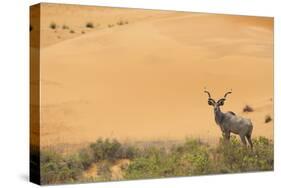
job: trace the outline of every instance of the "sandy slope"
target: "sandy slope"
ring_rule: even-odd
[[[68,37],[69,33],[63,33],[62,29],[57,29],[62,38],[58,39],[51,38],[54,33],[48,26],[51,20],[56,18],[54,15],[44,21],[43,28],[41,58],[42,77],[41,84],[42,113],[41,120],[41,145],[49,145],[63,143],[79,143],[92,141],[99,137],[114,137],[124,140],[182,139],[187,136],[192,137],[199,137],[210,142],[217,141],[221,130],[215,125],[212,108],[207,104],[207,96],[202,92],[205,86],[209,89],[215,99],[222,97],[225,91],[232,88],[233,94],[229,96],[222,109],[224,111],[231,110],[242,116],[250,117],[254,125],[253,137],[261,135],[273,138],[273,122],[265,124],[264,119],[267,114],[273,116],[273,38],[273,20],[269,18],[246,17],[175,12],[163,12],[139,10],[117,9],[113,11],[104,8],[76,7],[77,14],[83,16],[74,18],[60,15],[57,19],[60,23],[67,22],[68,25],[81,25],[86,22],[87,15],[91,13],[103,27],[97,28],[83,34]],[[109,28],[107,23],[116,23],[120,18],[120,14],[123,20],[129,20],[129,24]],[[247,103],[256,110],[252,113],[242,113],[242,109]],[[61,6],[52,5],[52,10],[61,11]],[[67,13],[67,8],[62,9]]]

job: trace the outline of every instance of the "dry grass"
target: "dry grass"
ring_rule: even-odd
[[[117,25],[121,26],[129,23],[130,22],[126,21],[121,20],[117,22]]]
[[[52,22],[49,26],[50,28],[54,30],[58,28],[58,25],[56,23]]]
[[[62,29],[67,30],[69,29],[69,26],[65,25],[64,26],[63,24]]]
[[[94,28],[94,24],[91,22],[87,22],[85,26],[88,28]]]
[[[270,115],[266,115],[265,118],[265,123],[268,123],[272,121],[272,119]]]
[[[251,106],[247,105],[245,105],[244,109],[243,107],[243,112],[253,112],[254,110]]]
[[[108,24],[108,28],[114,27],[114,24]]]

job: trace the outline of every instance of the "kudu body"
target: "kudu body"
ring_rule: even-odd
[[[224,97],[220,99],[216,102],[215,100],[211,98],[211,96],[209,92],[205,90],[204,92],[208,94],[208,104],[212,106],[213,106],[214,110],[215,121],[216,123],[220,128],[222,132],[225,139],[229,140],[230,138],[230,134],[233,133],[239,135],[243,144],[246,146],[247,145],[246,140],[246,138],[251,148],[253,147],[252,141],[251,140],[251,136],[253,128],[253,126],[251,120],[249,119],[237,116],[235,113],[230,111],[225,113],[221,111],[220,106],[223,106],[227,96],[233,92],[229,92],[225,93]]]

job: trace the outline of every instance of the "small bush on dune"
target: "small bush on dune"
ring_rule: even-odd
[[[270,115],[266,115],[265,118],[265,123],[268,123],[272,121],[272,119]]]
[[[126,21],[121,20],[117,22],[117,25],[121,26],[129,23],[130,22]]]
[[[49,27],[52,29],[57,29],[57,27],[58,27],[56,23],[52,22]]]
[[[117,22],[117,25],[124,25],[124,22],[121,20]]]
[[[247,105],[243,108],[243,112],[253,112],[254,110],[251,106]]]
[[[87,22],[86,25],[87,28],[94,28],[94,24],[91,22]]]
[[[108,26],[109,28],[114,27],[114,24],[108,24]]]
[[[62,29],[67,30],[70,28],[66,25],[64,25],[63,24]]]
[[[70,33],[73,34],[76,32],[74,30],[70,30]]]

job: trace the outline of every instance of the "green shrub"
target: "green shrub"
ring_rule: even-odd
[[[209,150],[208,145],[204,144],[198,140],[187,140],[183,146],[182,149],[182,155],[180,158],[180,162],[179,166],[184,167],[185,167],[183,175],[194,175],[205,174],[209,172],[210,170]]]
[[[41,179],[41,183],[44,184],[54,184],[72,182],[79,180],[80,177],[83,169],[83,167],[79,160],[78,156],[71,156],[64,158],[60,155],[57,153],[50,151],[42,151],[40,155],[40,163]]]
[[[133,146],[127,146],[123,145],[121,149],[122,151],[121,150],[122,155],[121,153],[121,158],[132,159],[137,156],[140,155],[141,151],[137,147]]]
[[[86,25],[87,28],[94,28],[94,24],[91,22],[87,22]]]
[[[90,147],[93,153],[93,157],[94,161],[108,160],[112,161],[121,158],[122,156],[121,144],[115,139],[111,140],[107,139],[104,140],[100,138],[96,142],[91,144]]]
[[[239,140],[235,137],[231,137],[230,142],[225,144],[222,140],[217,149],[218,158],[219,164],[216,165],[220,167],[219,172],[237,172],[256,171],[273,170],[273,142],[264,137],[260,137],[253,140],[253,151],[249,148],[242,146]]]
[[[272,119],[270,115],[266,115],[265,118],[265,123],[268,123],[272,121]]]
[[[152,148],[148,148],[143,152],[143,156],[138,157],[132,161],[126,170],[125,174],[125,178],[130,179],[148,178],[152,178],[164,176],[166,172],[165,170],[170,163],[169,164],[167,163],[168,157],[166,153],[161,149],[159,149],[154,147],[150,147]]]
[[[126,170],[125,177],[129,179],[148,178],[158,177],[181,176],[191,175],[206,174],[210,169],[210,163],[208,151],[208,146],[196,140],[187,140],[183,145],[172,148],[171,151],[168,151],[164,148],[159,148],[151,147],[144,149],[142,156],[135,158],[130,164]]]
[[[49,27],[52,29],[57,29],[57,27],[58,27],[56,23],[52,22]]]
[[[80,161],[82,165],[84,170],[88,169],[93,162],[94,160],[92,151],[88,148],[84,148],[86,149],[81,149],[79,153],[79,155]]]

